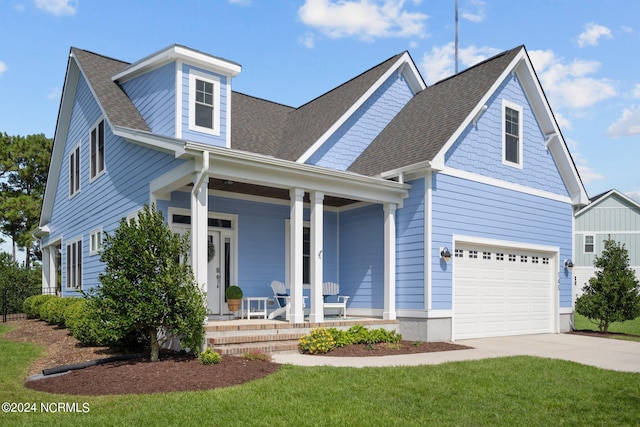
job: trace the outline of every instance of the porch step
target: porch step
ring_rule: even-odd
[[[240,355],[248,352],[257,351],[268,353],[288,353],[298,351],[298,339],[309,333],[313,328],[322,327],[334,327],[345,330],[357,324],[370,328],[383,328],[391,330],[397,330],[398,322],[366,318],[352,318],[350,319],[339,319],[316,323],[306,322],[295,324],[286,322],[254,319],[248,320],[210,321],[206,328],[207,346],[222,355]]]

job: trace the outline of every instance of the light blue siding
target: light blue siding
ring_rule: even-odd
[[[182,138],[188,140],[222,147],[226,147],[228,101],[227,96],[227,77],[196,67],[183,64],[182,75]],[[219,79],[220,83],[220,135],[216,136],[191,130],[189,128],[189,73],[191,69]]]
[[[545,147],[545,139],[522,87],[515,76],[509,75],[487,103],[488,109],[482,114],[475,127],[469,126],[448,151],[445,157],[445,163],[449,167],[458,169],[566,196],[568,193],[551,153]],[[502,164],[502,103],[503,99],[523,107],[523,142],[522,169]]]
[[[353,162],[368,146],[399,111],[403,108],[413,95],[412,91],[405,79],[394,73],[374,93],[309,159],[306,163],[345,171]]]
[[[458,178],[438,173],[433,180],[432,210],[433,214],[432,263],[432,309],[452,309],[451,285],[452,281],[452,263],[443,263],[439,257],[439,248],[445,246],[452,249],[452,234],[542,245],[560,248],[560,261],[571,257],[572,231],[572,208],[570,204]],[[571,275],[560,265],[560,307],[571,307]]]
[[[101,112],[84,79],[80,77],[71,116],[68,136],[65,147],[60,178],[57,183],[52,216],[50,223],[51,230],[49,238],[53,240],[62,237],[62,277],[63,291],[65,295],[73,295],[77,293],[64,290],[66,281],[66,243],[82,235],[83,259],[82,265],[83,291],[99,284],[98,275],[104,269],[98,255],[89,256],[89,233],[100,226],[104,232],[112,232],[118,225],[121,218],[139,209],[150,200],[148,184],[152,179],[183,162],[170,155],[129,143],[113,135],[109,126],[105,126],[105,173],[93,181],[89,181],[89,130],[101,116]],[[69,199],[69,153],[80,143],[81,177],[81,188],[79,193]]]
[[[175,124],[176,92],[175,83],[176,63],[172,62],[160,68],[144,74],[124,83],[122,87],[143,117],[149,126],[152,132],[156,134],[171,137],[175,137]]]
[[[425,252],[425,219],[424,215],[425,209],[425,179],[410,181],[411,187],[408,198],[404,200],[402,208],[397,210],[396,217],[396,309],[412,309],[417,310],[425,308],[425,296],[424,292],[425,280],[424,256]]]
[[[384,304],[383,286],[384,282],[384,254],[383,211],[381,205],[374,205],[341,212],[339,216],[339,238],[340,286],[341,293],[351,296],[348,306],[356,308],[383,308]]]

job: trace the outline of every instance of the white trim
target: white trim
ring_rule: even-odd
[[[102,248],[102,243],[104,236],[102,227],[98,227],[90,232],[89,245],[89,255],[92,256],[96,255],[100,253]],[[93,240],[96,239],[98,240]]]
[[[502,164],[511,167],[519,169],[523,169],[523,128],[524,116],[522,106],[516,104],[503,98],[501,107],[502,109],[502,126],[501,130],[502,144]],[[508,108],[517,112],[518,112],[518,160],[516,163],[506,160],[506,138],[507,134],[506,129],[506,109]]]
[[[585,254],[592,255],[597,253],[596,246],[596,241],[595,234],[585,234],[587,233],[583,234],[582,249],[582,253]],[[586,238],[588,237],[592,237],[592,239],[593,239],[591,244],[593,248],[591,252],[587,252],[586,249]]]
[[[576,217],[582,215],[587,211],[592,209],[596,207],[605,200],[609,198],[613,195],[617,195],[625,201],[630,204],[636,209],[640,209],[640,204],[617,190],[613,189],[608,192],[586,206],[579,211],[575,215]],[[607,207],[610,208],[626,208],[621,206],[619,207]]]
[[[81,290],[84,283],[83,277],[84,255],[83,235],[81,235],[64,242],[64,257],[60,257],[65,269],[60,270],[64,273],[64,283],[62,288],[68,291],[76,291]],[[76,258],[76,263],[73,267],[76,271],[77,275],[75,284],[77,284],[79,278],[80,286],[68,286],[70,280],[68,276],[69,267],[68,263],[69,257],[69,247],[78,243],[80,243],[80,262],[78,267]]]
[[[489,185],[526,194],[566,203],[572,204],[572,199],[568,196],[564,196],[522,185],[513,183],[506,181],[457,169],[449,168],[445,168],[440,173],[451,176]]]
[[[226,106],[225,104],[226,110],[225,116],[226,122],[226,142],[225,144],[226,148],[231,148],[231,132],[232,106],[232,102],[231,98],[232,96],[231,83],[231,79],[227,77],[226,86],[225,84],[226,90]]]
[[[67,178],[68,182],[67,191],[68,199],[71,199],[81,192],[82,188],[82,155],[81,142],[78,142],[70,151],[67,157],[68,168],[67,169]],[[76,186],[74,185],[74,191],[75,192],[71,193],[71,173],[72,175],[71,166],[71,158],[76,154],[76,150],[78,159],[74,163],[74,167],[76,164],[78,165],[77,182],[75,180],[74,183],[77,183],[77,191],[75,188]],[[75,178],[75,166],[74,168],[74,180]]]
[[[580,231],[576,231],[575,234],[580,235],[586,235],[591,234],[595,235],[614,234],[631,235],[640,234],[640,230],[606,230],[596,231],[590,230],[584,231],[586,230],[582,230]]]
[[[375,83],[371,85],[365,93],[317,140],[295,161],[298,163],[304,163],[332,136],[382,85],[392,74],[405,64],[409,65],[409,69],[413,72],[414,79],[409,79],[412,91],[416,85],[421,90],[427,87],[421,79],[415,77],[418,73],[409,54],[405,52]]]
[[[569,314],[573,314],[574,312],[574,308],[572,307],[560,307],[558,310],[558,315]]]
[[[433,193],[432,189],[433,181],[433,172],[430,172],[424,177],[425,181],[425,194],[424,198],[426,205],[424,209],[424,239],[425,243],[424,260],[425,276],[424,280],[425,292],[425,307],[428,311],[432,309],[433,296],[432,295],[432,284],[433,268],[431,260],[433,253],[432,247],[433,243],[432,232],[432,201]]]
[[[435,310],[430,310],[425,314],[427,314],[426,318],[453,318],[453,309],[437,309]]]
[[[88,135],[89,155],[89,182],[92,183],[105,173],[107,169],[106,154],[106,122],[103,115],[99,117],[89,129]],[[92,132],[96,129],[96,138],[99,138],[99,134],[98,130],[101,122],[103,123],[102,129],[103,133],[102,137],[103,139],[103,147],[102,170],[98,171],[97,154],[96,157],[96,168],[95,175],[92,176],[92,170],[91,166],[93,155],[93,143],[91,137]],[[96,142],[98,144],[99,139],[97,139]]]
[[[219,77],[199,71],[195,69],[189,69],[189,85],[188,89],[189,97],[188,112],[189,130],[216,136],[220,136],[220,118],[221,114],[220,107],[220,99],[221,83]],[[213,103],[212,107],[213,111],[213,118],[212,128],[203,127],[196,124],[196,81],[199,80],[213,85]]]
[[[462,235],[455,234],[451,236],[455,251],[455,243],[465,243],[488,246],[493,246],[504,247],[522,250],[527,250],[537,252],[555,253],[559,258],[560,248],[556,246],[545,245],[522,242],[493,239],[474,236]]]
[[[183,122],[182,124],[183,110],[183,62],[178,59],[175,63],[176,70],[175,68],[175,89],[176,93],[175,100],[175,138],[180,139],[182,138],[182,130]]]

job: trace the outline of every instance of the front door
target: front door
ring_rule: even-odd
[[[220,231],[208,231],[208,269],[207,292],[207,309],[208,313],[218,315],[222,313],[221,308],[224,298],[224,287],[222,266],[221,259],[223,254],[220,243]]]

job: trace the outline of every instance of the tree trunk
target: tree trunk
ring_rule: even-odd
[[[159,346],[157,334],[157,329],[155,328],[151,328],[149,332],[150,332],[150,340],[151,348],[150,361],[153,362],[157,362],[159,359]]]

